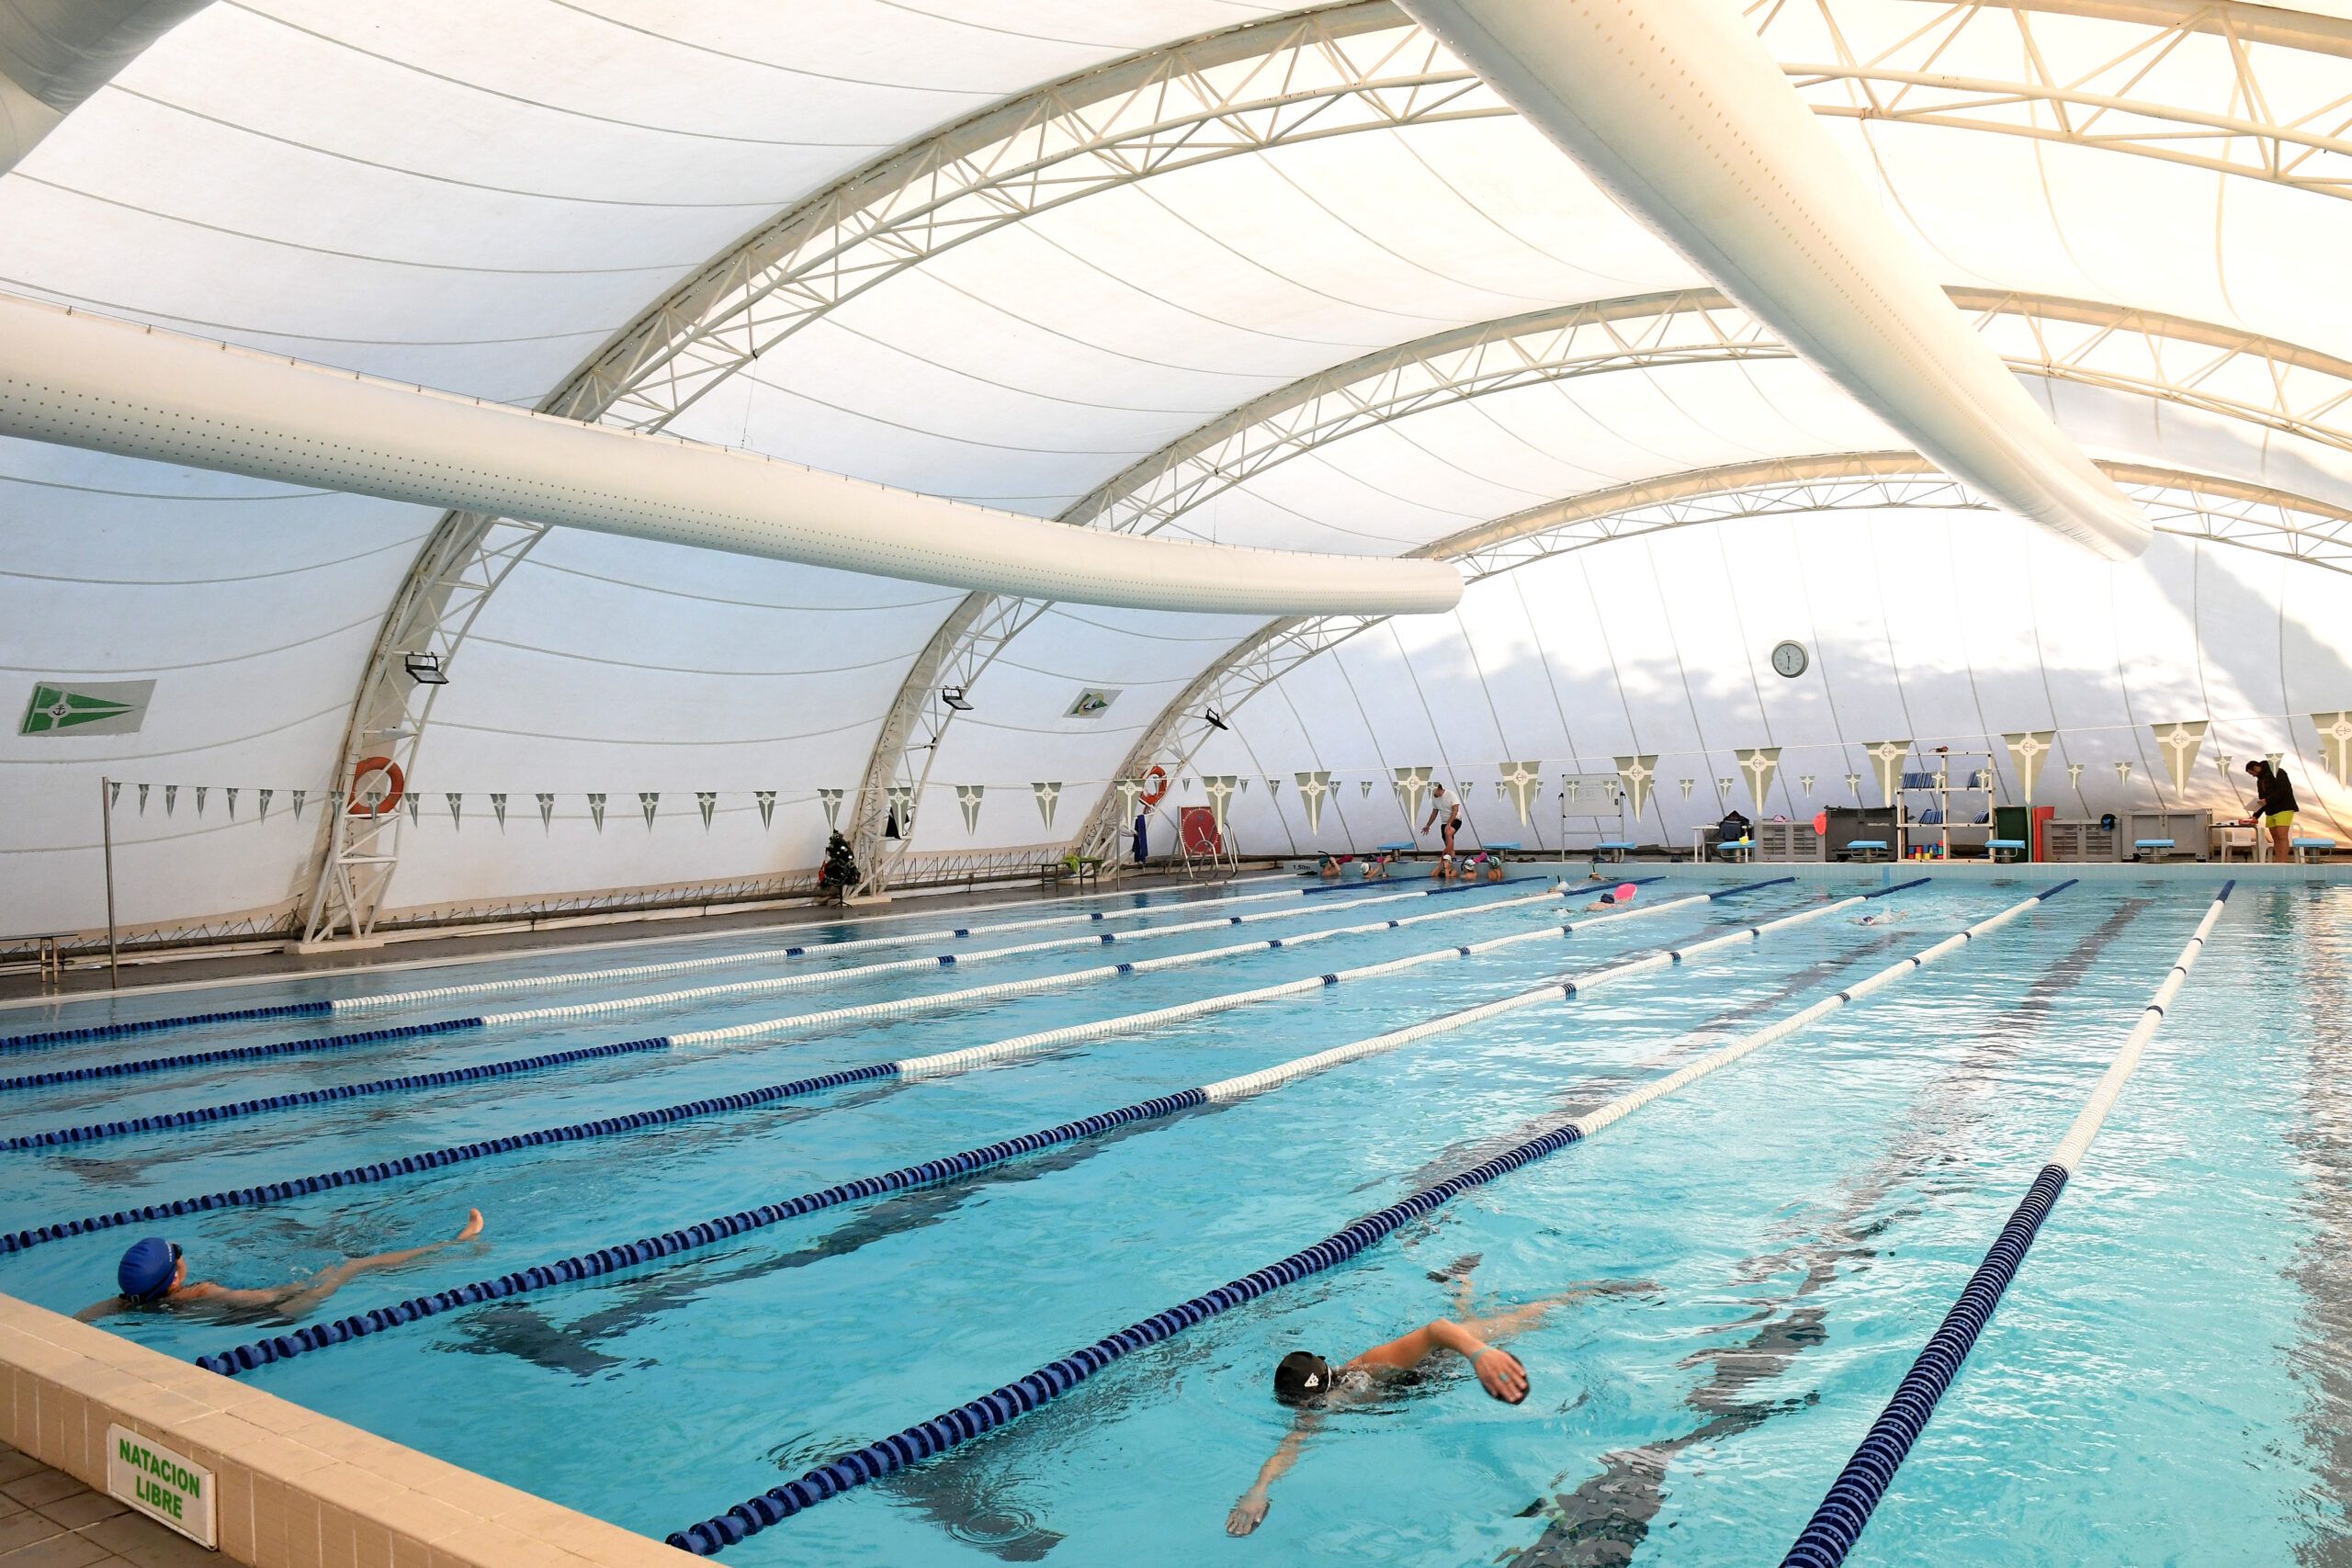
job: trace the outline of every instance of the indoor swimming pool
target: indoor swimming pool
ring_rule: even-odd
[[[1530,867],[1504,886],[1307,885],[1283,878],[805,927],[0,1011],[0,1291],[67,1313],[110,1294],[122,1248],[150,1234],[180,1245],[195,1279],[277,1286],[356,1256],[444,1238],[477,1206],[484,1235],[347,1286],[303,1323],[363,1328],[300,1338],[285,1320],[138,1312],[107,1327],[408,1445],[656,1538],[687,1530],[1302,1249],[1843,992],[1850,1004],[1397,1224],[1354,1254],[1139,1347],[1035,1410],[723,1544],[726,1562],[1726,1564],[1780,1561],[2209,913],[2219,875],[2066,881],[2062,869],[1826,881],[1731,871],[1642,878],[1629,908],[1600,907],[1579,865],[1563,896]],[[1968,1564],[2333,1562],[2350,1550],[2343,1363],[2352,1341],[2352,885],[2241,883],[2122,1098],[1850,1561]],[[1227,1514],[1293,1425],[1270,1372],[1294,1348],[1340,1359],[1440,1315],[1572,1298],[1512,1344],[1532,1383],[1522,1406],[1488,1401],[1459,1360],[1408,1391],[1326,1412],[1250,1537],[1228,1538]],[[1412,1038],[1412,1027],[1515,997],[1527,1001]],[[2011,911],[1923,967],[1904,959]],[[584,1280],[530,1272],[586,1257]]]

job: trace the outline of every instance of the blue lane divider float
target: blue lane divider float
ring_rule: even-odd
[[[2011,1284],[2044,1222],[2070,1180],[2198,958],[2235,886],[2226,882],[2070,1129],[2011,1215],[1996,1241],[1784,1558],[1783,1568],[1837,1568],[1843,1563]]]
[[[897,1077],[939,1077],[985,1061],[1036,1053],[1107,1035],[1375,974],[1554,932],[1548,928],[1467,948],[1450,947],[1412,958],[1118,1017],[955,1052],[871,1065],[664,1107],[493,1138],[379,1162],[44,1224],[0,1235],[0,1257],[85,1234],[222,1208],[260,1206],[345,1186],[371,1184],[522,1149],[614,1136],[700,1117],[763,1107],[858,1083]],[[1582,926],[1661,913],[1679,905],[1736,896],[1758,884],[1581,921]],[[684,1037],[665,1037],[673,1047]],[[1556,928],[1565,936],[1577,927]]]
[[[577,1048],[521,1058],[269,1096],[175,1111],[0,1138],[0,1150],[16,1152],[76,1145],[142,1133],[222,1122],[278,1111],[400,1092],[486,1081],[594,1060],[672,1050],[672,1039],[662,1036]]]
[[[1812,920],[1862,900],[1847,899],[1603,970],[1572,984],[1555,980],[1532,990],[1439,1016],[1411,1026],[1216,1083],[1200,1086],[977,1148],[617,1247],[581,1255],[198,1358],[198,1364],[225,1376],[368,1336],[469,1304],[593,1277],[652,1258],[670,1256],[850,1201],[965,1175],[1037,1151],[1209,1104],[1227,1104],[1264,1093],[1301,1077],[1538,1003],[1572,997],[1605,980],[1645,972],[1718,946],[1759,939],[1765,931]],[[827,1088],[896,1076],[911,1064],[886,1063],[805,1082]]]
[[[829,954],[925,941],[948,941],[1062,924],[1092,923],[1182,909],[1286,899],[1323,889],[1292,887],[1271,893],[1234,894],[1116,909],[787,947],[781,950],[761,949],[690,959],[496,980],[439,987],[190,1014],[0,1037],[0,1055],[226,1022],[380,1010],[459,996],[548,987],[695,971],[707,967]],[[1004,903],[978,907],[984,909],[1035,908],[1035,904]],[[1049,901],[1057,904],[1105,896],[1094,893]],[[918,914],[867,918],[873,921],[922,917]],[[765,932],[743,932],[746,938]]]
[[[695,999],[712,995],[850,982],[889,972],[958,966],[958,954],[934,954],[921,958],[796,976],[786,982],[757,981],[591,1004],[486,1014],[260,1044],[210,1050],[0,1077],[0,1093],[231,1063],[323,1054],[400,1039],[452,1033]],[[1119,974],[1211,962],[1229,956],[1408,924],[1435,916],[1298,932],[1289,937],[1049,976],[1022,982],[920,996],[677,1036],[678,1043],[699,1044],[848,1019],[950,1007],[967,1000],[1081,984]],[[961,964],[1044,950],[1104,945],[1290,917],[1305,910],[1288,910],[1276,914],[1233,916],[1136,932],[1111,933],[962,954]],[[1448,915],[1469,915],[1545,901],[1549,893],[1469,906]],[[1332,909],[1469,890],[1450,888],[1409,891],[1329,907]]]
[[[2044,901],[2058,889],[2033,897],[1845,990],[1591,1111],[1369,1215],[1264,1268],[1129,1325],[980,1397],[817,1468],[665,1538],[670,1545],[698,1555],[713,1555],[824,1500],[937,1455],[1038,1408],[1132,1354],[1271,1292],[1336,1267],[1459,1195],[1595,1135],[1634,1111],[1861,997],[1899,980]]]

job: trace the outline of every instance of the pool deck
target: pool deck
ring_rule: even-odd
[[[670,1568],[697,1560],[669,1546],[492,1480],[59,1314],[0,1294],[0,1477],[1,1566],[16,1568],[83,1568],[100,1563],[165,1564],[223,1560],[259,1568]],[[220,1552],[196,1548],[106,1495],[110,1428],[117,1426],[211,1472]]]

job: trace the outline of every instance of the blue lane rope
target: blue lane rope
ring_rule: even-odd
[[[0,1078],[0,1092],[35,1089],[224,1063],[261,1060],[286,1055],[324,1053],[400,1040],[461,1032],[480,1027],[482,1020],[478,1016],[376,1029],[274,1043],[227,1048],[43,1072]]]
[[[227,1010],[0,1037],[0,1055],[77,1043],[105,1040],[172,1029],[220,1022],[250,1021],[285,1017],[326,1015],[334,1011],[331,1000],[313,1001]]]
[[[295,1331],[194,1359],[206,1370],[228,1376],[437,1314],[452,1308],[585,1279],[726,1239],[848,1202],[957,1178],[1030,1153],[1102,1133],[1133,1122],[1164,1117],[1206,1104],[1204,1091],[1197,1087],[982,1146],[628,1243]]]
[[[1784,1559],[1782,1568],[1836,1568],[1843,1562],[2006,1292],[2069,1177],[2063,1166],[2045,1166],[1964,1289]]]
[[[2015,1278],[2041,1228],[2137,1066],[2223,912],[2235,884],[2227,880],[2077,1116],[1962,1292],[1783,1559],[1782,1568],[1839,1568],[1853,1548]]]
[[[197,1359],[200,1366],[228,1375],[379,1332],[457,1307],[587,1278],[686,1250],[853,1200],[970,1173],[1037,1150],[1099,1135],[1114,1128],[1171,1116],[1178,1111],[1254,1096],[1306,1075],[1541,1001],[1575,996],[1577,987],[1554,981],[1520,995],[1449,1012],[1420,1024],[1243,1076],[1190,1089],[955,1155],[619,1247],[608,1248],[278,1336]],[[772,1099],[898,1076],[905,1063],[880,1063],[764,1091]],[[1589,976],[1587,987],[1611,974],[1639,973],[1657,967],[1666,958],[1662,953]],[[1837,905],[1782,918],[1772,924],[1796,923],[1819,917]],[[1752,929],[1706,944],[1730,943],[1755,933]]]
[[[673,1043],[668,1035],[579,1048],[469,1066],[288,1093],[176,1111],[0,1138],[0,1150],[17,1152],[81,1145],[135,1134],[220,1122],[281,1110],[411,1090],[478,1082],[592,1060],[671,1050]]]

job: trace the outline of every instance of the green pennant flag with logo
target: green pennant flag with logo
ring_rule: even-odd
[[[66,733],[116,734],[135,732],[141,728],[155,682],[148,680],[129,682],[35,682],[18,732],[24,736]]]

